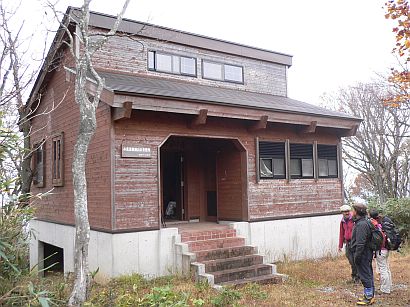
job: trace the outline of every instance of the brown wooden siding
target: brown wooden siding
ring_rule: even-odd
[[[221,220],[243,220],[242,211],[242,206],[245,205],[242,198],[243,194],[242,192],[243,184],[242,186],[241,157],[241,153],[235,148],[229,148],[229,150],[219,153],[217,159],[217,167],[218,189],[218,218]]]
[[[238,139],[247,151],[248,160],[247,165],[249,220],[305,213],[322,213],[336,210],[342,202],[342,194],[341,181],[337,179],[301,180],[292,180],[288,183],[284,180],[262,180],[256,184],[255,137],[273,141],[289,139],[293,142],[311,142],[317,141],[324,144],[336,144],[341,140],[333,134],[319,128],[315,134],[298,134],[299,128],[291,125],[269,124],[267,129],[251,133],[247,129],[248,122],[237,120],[208,117],[206,125],[196,129],[188,128],[192,117],[169,113],[138,111],[133,110],[132,119],[124,119],[115,123],[115,200],[116,220],[115,227],[119,229],[153,227],[159,227],[159,196],[158,191],[157,150],[161,143],[165,141],[169,135],[174,134],[188,136],[216,137]],[[121,158],[121,143],[125,141],[134,141],[144,146],[148,145],[152,147],[152,159],[137,159]],[[189,179],[195,172],[196,162],[191,161],[191,169],[187,171],[188,202],[192,205],[193,214],[188,214],[193,217],[198,209],[195,204],[198,200],[193,186],[199,184],[194,181],[190,183]],[[231,210],[220,212],[236,216],[245,215],[247,208],[241,208],[243,213]],[[247,172],[232,174],[238,178]],[[242,159],[239,155],[230,160],[235,161]],[[223,193],[230,193],[226,189]],[[193,189],[189,191],[190,184]],[[236,202],[232,197],[232,203]]]
[[[64,98],[60,105],[48,115],[43,115],[36,117],[32,120],[33,128],[32,145],[45,138],[45,185],[43,189],[33,186],[32,193],[44,193],[52,189],[52,193],[35,202],[37,210],[35,214],[38,218],[61,223],[74,224],[73,192],[71,167],[74,147],[78,130],[79,109],[74,100],[73,84],[65,81],[65,69],[58,69],[49,81],[47,90],[43,97],[37,115],[50,109]],[[86,171],[88,184],[88,204],[90,224],[92,228],[111,229],[111,166],[110,143],[110,132],[111,126],[110,107],[102,102],[97,110],[97,131],[92,140],[88,151]],[[53,189],[51,178],[51,138],[54,134],[64,131],[64,185]]]

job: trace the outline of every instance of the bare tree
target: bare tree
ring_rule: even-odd
[[[92,60],[93,54],[97,51],[101,49],[106,42],[111,36],[115,35],[130,0],[126,0],[121,11],[116,20],[111,30],[107,33],[91,33],[89,26],[89,20],[90,14],[89,7],[91,0],[85,0],[80,10],[71,11],[68,17],[68,22],[60,24],[65,30],[68,38],[67,43],[75,64],[75,101],[79,105],[80,115],[79,130],[74,150],[72,168],[73,177],[74,197],[75,222],[76,230],[75,245],[74,268],[74,283],[68,306],[81,306],[88,296],[91,280],[89,269],[88,256],[88,249],[90,233],[90,229],[88,217],[87,196],[87,183],[85,171],[86,163],[86,157],[89,145],[96,129],[96,109],[100,100],[100,96],[104,86],[104,81],[93,67]],[[90,96],[87,90],[86,82],[96,82],[96,91]],[[67,26],[73,22],[77,25],[74,34]]]
[[[25,22],[21,22],[17,28],[11,29],[10,25],[17,19],[16,14],[18,7],[12,8],[5,6],[4,1],[0,0],[0,44],[2,47],[0,58],[0,110],[3,114],[3,127],[9,131],[9,135],[5,135],[2,139],[3,142],[7,137],[13,136],[14,146],[7,149],[4,152],[6,158],[0,161],[2,172],[2,178],[10,181],[12,177],[16,178],[9,193],[16,196],[23,196],[19,205],[27,205],[27,197],[30,192],[33,174],[31,166],[30,134],[31,130],[29,118],[31,111],[29,106],[25,104],[24,97],[32,82],[37,71],[36,63],[31,60],[30,64],[26,64],[24,59],[27,57],[28,49],[28,45],[31,37],[20,37]],[[21,137],[18,137],[18,130],[22,132]]]
[[[345,162],[352,168],[360,173],[360,181],[367,180],[373,190],[372,192],[383,202],[388,198],[406,197],[410,195],[409,184],[409,147],[410,127],[408,123],[410,113],[408,109],[402,109],[398,107],[386,107],[383,103],[386,97],[391,96],[392,89],[384,80],[365,84],[361,83],[341,90],[335,97],[326,97],[332,103],[337,106],[339,110],[364,119],[355,137],[346,138],[343,142]]]

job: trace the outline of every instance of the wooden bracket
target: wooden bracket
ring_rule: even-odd
[[[125,118],[129,118],[131,117],[132,107],[132,102],[128,101],[123,103],[123,107],[114,107],[113,110],[112,115],[112,119],[115,121]]]
[[[266,115],[262,115],[259,120],[253,123],[248,129],[248,131],[253,132],[259,130],[261,130],[266,129],[268,120],[268,116]]]
[[[102,101],[112,106],[114,99],[114,92],[106,88],[103,88],[101,92],[100,99],[100,101]],[[86,87],[87,93],[92,97],[94,96],[97,89],[97,86],[95,82],[88,79],[87,78]],[[72,70],[66,67],[65,72],[65,80],[66,82],[74,84],[75,82],[75,71]]]
[[[359,127],[359,125],[354,125],[353,127],[346,132],[344,136],[348,137],[355,136]]]
[[[196,118],[193,118],[190,124],[190,127],[193,128],[197,127],[201,125],[205,125],[206,124],[208,111],[207,109],[200,109],[199,112],[199,114],[194,117]]]
[[[312,121],[309,125],[304,127],[300,132],[301,133],[307,134],[314,133],[315,133],[317,125],[317,121]]]

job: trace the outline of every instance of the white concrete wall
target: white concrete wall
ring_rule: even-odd
[[[90,270],[93,271],[99,268],[99,272],[96,278],[102,279],[135,273],[139,273],[149,277],[153,277],[167,275],[175,272],[174,264],[175,258],[174,236],[178,235],[178,228],[167,228],[155,231],[148,231],[118,234],[112,234],[95,231],[91,231],[89,247],[89,258]],[[64,273],[73,272],[74,268],[74,249],[75,227],[34,220],[29,224],[34,233],[31,239],[30,246],[30,263],[31,267],[37,266],[41,259],[41,250],[39,251],[39,241],[54,245],[64,249]]]
[[[90,271],[94,271],[99,267],[98,279],[103,280],[110,277],[139,273],[149,277],[168,275],[176,272],[178,268],[178,254],[175,243],[179,242],[178,228],[165,228],[161,230],[114,234],[92,231],[90,235],[89,256]],[[311,258],[316,258],[337,254],[340,214],[331,216],[313,217],[248,223],[244,222],[235,222],[231,223],[236,230],[238,235],[244,237],[247,244],[257,246],[261,254],[265,255],[267,262],[272,263],[286,258],[292,260]],[[74,271],[74,245],[75,231],[74,227],[34,220],[30,223],[35,235],[31,238],[30,247],[30,263],[32,267],[38,264],[42,256],[42,252],[38,245],[40,241],[63,248],[64,252],[64,273]]]
[[[296,260],[323,257],[329,255],[336,255],[338,248],[339,224],[341,217],[340,215],[333,215],[329,216],[311,217],[279,220],[255,222],[251,223],[245,222],[236,222],[232,223],[233,227],[237,230],[237,234],[245,238],[246,244],[257,246],[260,253],[266,256],[267,262],[271,262],[280,261],[285,259]]]

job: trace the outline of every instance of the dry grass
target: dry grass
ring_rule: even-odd
[[[279,271],[289,275],[290,277],[288,282],[280,286],[273,285],[267,286],[266,290],[269,294],[267,306],[354,306],[358,296],[362,295],[363,289],[361,285],[353,285],[346,282],[350,276],[350,267],[345,257],[339,257],[337,258],[324,259],[317,261],[307,261],[286,263],[279,266]],[[394,285],[395,284],[393,292],[389,295],[377,296],[376,305],[383,306],[410,306],[410,254],[408,249],[400,254],[396,252],[392,252],[390,258],[390,263]],[[380,285],[377,275],[375,282],[377,289]]]
[[[349,284],[346,283],[350,276],[349,266],[346,257],[340,257],[311,261],[289,262],[278,264],[278,271],[289,275],[289,280],[283,284],[273,285],[250,285],[236,289],[229,289],[222,293],[214,290],[206,284],[195,284],[190,279],[176,276],[165,277],[147,281],[137,274],[112,280],[108,285],[94,285],[90,299],[85,306],[113,306],[117,307],[128,306],[354,306],[358,296],[362,294],[362,286]],[[410,249],[408,248],[402,253],[392,252],[390,259],[393,281],[395,286],[393,292],[387,296],[377,296],[376,306],[410,306]],[[65,290],[60,289],[60,294],[68,295],[70,286],[66,285]],[[152,304],[160,297],[164,297],[164,304]],[[54,286],[62,281],[53,279]],[[376,287],[380,282],[376,280]]]

